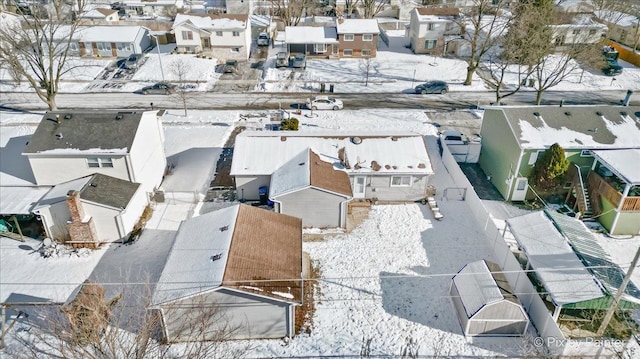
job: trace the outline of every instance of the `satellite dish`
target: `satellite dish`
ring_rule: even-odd
[[[49,238],[45,238],[43,241],[44,248],[45,247],[50,247],[52,243],[52,240]]]

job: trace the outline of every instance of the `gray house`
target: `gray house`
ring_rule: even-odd
[[[326,162],[332,163],[335,169],[346,171],[351,184],[352,196],[355,200],[406,201],[414,201],[424,198],[429,178],[433,173],[422,135],[408,132],[398,133],[354,133],[316,132],[312,133],[245,131],[236,137],[233,160],[230,174],[234,177],[239,199],[257,200],[259,196],[259,188],[271,185],[273,173],[302,152],[310,148]]]
[[[348,202],[352,199],[352,191],[349,176],[345,170],[334,168],[331,160],[325,161],[311,149],[306,149],[294,157],[274,172],[271,177],[270,198],[274,203],[274,207],[277,212],[299,217],[305,227],[345,227]]]
[[[169,342],[180,342],[225,339],[280,338],[294,335],[295,306],[302,305],[302,221],[297,218],[250,206],[239,204],[183,221],[179,229],[154,293],[151,308],[161,316],[163,337]]]
[[[496,263],[482,260],[467,264],[453,277],[450,290],[452,300],[465,336],[520,336],[526,333],[529,323],[528,317],[502,270]]]
[[[149,34],[149,29],[141,26],[102,25],[104,26],[81,26],[77,27],[69,44],[70,50],[70,54],[81,56],[110,57],[127,57],[132,54],[141,54],[151,46],[151,40]],[[56,32],[55,41],[66,43],[68,40],[70,28],[67,32],[62,28]]]

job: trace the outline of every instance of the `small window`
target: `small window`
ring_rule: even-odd
[[[78,49],[78,44],[76,42],[73,42],[69,43],[69,49],[73,51],[77,51]]]
[[[392,176],[391,179],[391,187],[407,187],[411,186],[411,182],[412,178],[411,176]]]
[[[362,56],[365,57],[370,57],[371,55],[371,50],[367,49],[363,49],[362,52]]]
[[[545,150],[538,150],[538,151],[531,153],[530,157],[529,158],[528,165],[533,166],[534,166],[539,156]]]
[[[185,40],[193,40],[193,32],[191,31],[182,31],[182,39]]]
[[[88,167],[93,168],[95,168],[100,167],[100,163],[98,159],[99,158],[89,158],[87,159],[88,165]]]
[[[344,41],[354,41],[354,34],[344,34]]]
[[[373,41],[373,34],[363,34],[363,41]]]
[[[232,34],[232,36],[236,37],[240,36],[240,33],[237,31],[233,31]]]
[[[326,44],[315,44],[314,47],[315,52],[318,53],[322,53],[326,52]]]
[[[101,165],[101,167],[108,167],[112,168],[113,166],[113,162],[111,158],[102,158],[104,159],[100,159]]]
[[[427,29],[428,31],[432,31],[435,30],[435,23],[428,23],[427,25]]]
[[[351,49],[346,49],[343,51],[343,55],[346,56],[353,56],[353,50]]]
[[[435,48],[437,44],[437,40],[425,40],[425,49],[433,49]]]
[[[240,48],[236,47],[232,48],[231,47],[231,52],[235,53],[239,53],[240,52]]]
[[[582,150],[580,154],[581,157],[593,157],[593,155],[591,151],[589,150]]]
[[[112,158],[87,158],[88,167],[91,168],[109,167],[113,167],[113,162]]]
[[[223,36],[223,32],[221,31],[216,31],[215,34],[216,36],[221,37]]]

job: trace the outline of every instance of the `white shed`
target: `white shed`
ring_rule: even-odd
[[[484,260],[467,264],[453,277],[450,290],[450,294],[465,336],[519,336],[526,333],[530,320],[498,264]]]

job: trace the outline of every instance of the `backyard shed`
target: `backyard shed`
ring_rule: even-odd
[[[465,336],[519,336],[526,333],[529,323],[529,319],[521,304],[507,280],[501,269],[497,264],[484,260],[468,263],[453,277],[450,290],[450,294]]]

